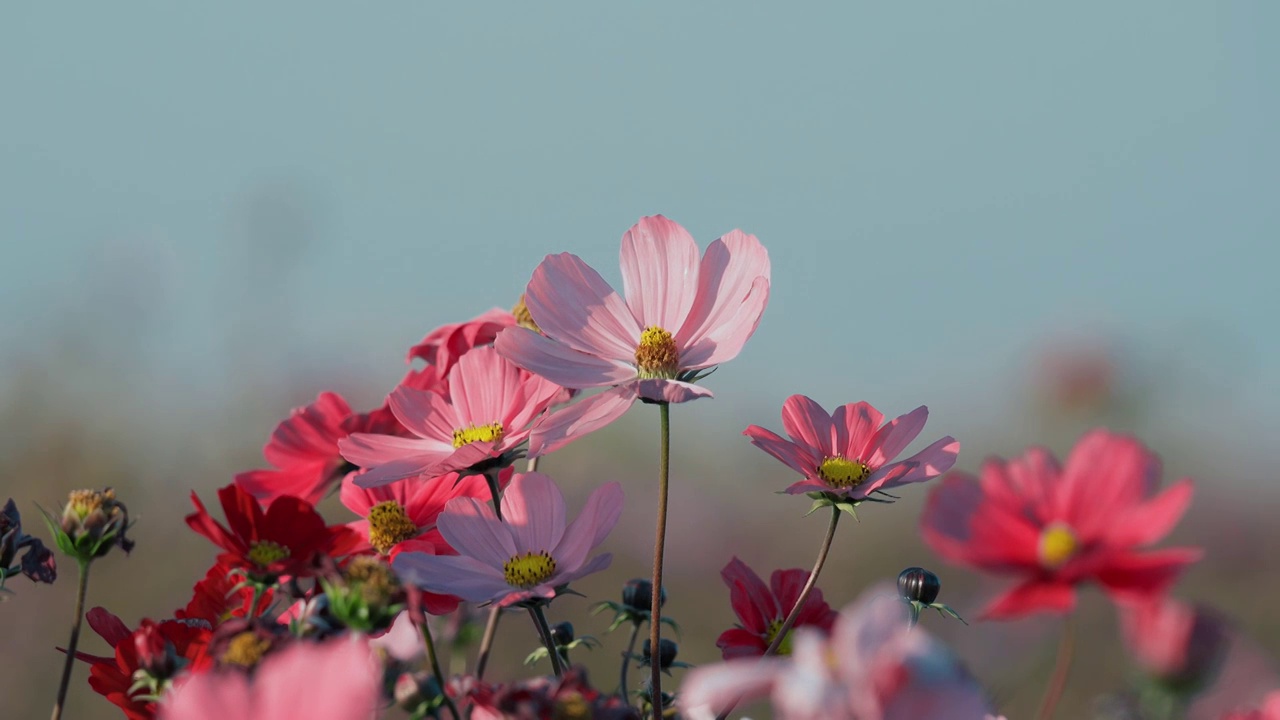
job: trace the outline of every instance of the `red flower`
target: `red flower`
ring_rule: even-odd
[[[423,340],[408,351],[408,360],[421,359],[438,368],[439,378],[445,377],[461,355],[478,346],[492,344],[500,330],[517,325],[517,319],[512,312],[494,308],[473,319],[462,323],[446,325],[430,332]]]
[[[186,606],[175,613],[176,619],[198,619],[206,621],[215,628],[230,618],[247,617],[254,590],[246,585],[232,592],[238,583],[230,574],[232,567],[218,561],[206,574],[204,578],[196,583],[193,589],[193,596]],[[259,601],[259,608],[269,607],[271,602],[271,590]]]
[[[292,496],[281,496],[272,501],[265,512],[253,496],[235,484],[219,489],[218,494],[230,531],[211,517],[195,493],[191,496],[197,512],[187,516],[186,521],[191,528],[223,549],[217,561],[233,569],[241,569],[256,581],[274,583],[281,575],[310,576],[319,556],[341,557],[350,553],[360,540],[358,534],[344,526],[328,527],[311,504]]]
[[[1126,645],[1142,669],[1159,680],[1172,685],[1199,686],[1212,677],[1225,654],[1229,643],[1229,628],[1223,618],[1207,607],[1188,604],[1166,597],[1149,603],[1120,606],[1121,629]]]
[[[1048,451],[1034,447],[1016,460],[989,459],[978,478],[962,473],[951,473],[930,494],[921,521],[924,540],[941,556],[957,563],[989,571],[1020,575],[1023,581],[991,604],[984,613],[988,618],[1012,618],[1036,612],[1068,612],[1075,603],[1075,585],[1094,580],[1118,602],[1146,601],[1163,594],[1189,564],[1201,557],[1200,549],[1182,548],[1139,552],[1138,548],[1155,543],[1168,534],[1187,509],[1192,497],[1191,480],[1185,479],[1157,495],[1161,467],[1158,458],[1135,439],[1097,429],[1080,439],[1063,469]]]
[[[200,672],[212,666],[212,661],[206,652],[212,630],[200,621],[169,620],[158,623],[145,618],[137,630],[130,631],[118,617],[99,607],[87,612],[86,619],[91,628],[113,647],[114,655],[106,658],[77,652],[77,657],[91,664],[89,684],[97,692],[121,709],[130,720],[150,720],[156,716],[157,704],[148,698],[164,693],[178,673]]]
[[[731,604],[740,621],[737,627],[724,631],[716,641],[724,660],[740,657],[762,656],[777,634],[785,618],[794,607],[803,586],[808,580],[809,572],[801,569],[776,570],[772,573],[770,586],[766,586],[760,577],[735,556],[720,573],[730,591]],[[838,614],[823,600],[821,591],[815,587],[810,593],[793,627],[812,626],[829,633]],[[790,630],[777,651],[779,655],[790,654]]]

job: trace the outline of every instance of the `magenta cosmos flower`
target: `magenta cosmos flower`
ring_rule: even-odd
[[[985,617],[1007,619],[1037,612],[1066,613],[1074,607],[1076,584],[1094,581],[1119,602],[1147,602],[1165,593],[1186,567],[1202,555],[1198,548],[1177,548],[1140,552],[1138,548],[1155,543],[1171,532],[1190,504],[1194,488],[1187,478],[1158,494],[1161,469],[1159,459],[1134,438],[1097,429],[1085,435],[1076,445],[1063,468],[1048,450],[1032,447],[1022,457],[1007,461],[994,458],[985,463],[978,478],[964,473],[951,473],[930,493],[921,521],[922,538],[941,556],[960,565],[1018,576],[1021,582],[995,600],[985,611]]]
[[[641,219],[622,238],[621,267],[626,297],[625,302],[598,273],[573,254],[548,255],[536,269],[524,295],[528,310],[542,334],[521,327],[502,330],[494,346],[512,362],[567,388],[613,387],[556,413],[534,431],[530,444],[530,455],[545,454],[618,418],[638,397],[652,402],[679,403],[713,395],[710,391],[692,383],[698,371],[735,358],[756,328],[768,301],[770,268],[767,252],[755,237],[736,229],[710,244],[700,261],[695,240],[680,225],[660,215]]]
[[[793,395],[784,402],[781,419],[790,441],[760,426],[751,425],[743,432],[754,445],[805,476],[785,489],[788,494],[819,492],[854,501],[865,500],[872,493],[901,485],[929,480],[949,470],[955,464],[960,444],[949,436],[943,437],[915,455],[899,462],[892,462],[922,431],[928,416],[927,408],[922,406],[883,425],[883,415],[868,403],[862,402],[843,405],[830,415],[816,402],[804,395]]]
[[[588,559],[587,555],[603,541],[621,516],[624,495],[619,483],[606,483],[591,494],[578,518],[566,525],[565,499],[550,477],[537,472],[515,475],[501,499],[502,519],[497,518],[490,504],[467,497],[452,499],[437,519],[438,530],[459,556],[441,556],[410,552],[399,553],[393,566],[405,581],[437,593],[454,595],[471,602],[496,602],[501,606],[553,598],[559,589],[572,581],[608,567],[612,557],[607,553]]]
[[[356,433],[339,442],[338,447],[345,459],[369,470],[353,480],[360,487],[376,487],[409,477],[434,476],[476,468],[484,463],[502,458],[528,438],[534,420],[555,401],[563,388],[511,364],[490,347],[480,347],[463,354],[447,378],[447,394],[429,390],[422,391],[403,386],[396,388],[389,397],[390,410],[413,437]]]
[[[251,678],[243,672],[227,671],[209,672],[193,675],[166,694],[158,716],[162,720],[280,720],[284,718],[307,718],[311,720],[372,720],[380,707],[382,672],[364,638],[357,636],[320,643],[298,641],[294,645],[264,659]]]
[[[779,631],[787,615],[792,611],[809,576],[809,571],[800,568],[773,571],[768,585],[746,564],[735,557],[721,570],[721,577],[730,590],[731,605],[739,621],[738,626],[724,631],[716,641],[725,660],[739,657],[762,656]],[[815,587],[808,596],[793,628],[783,640],[776,653],[780,655],[789,655],[791,651],[791,637],[796,628],[811,627],[829,633],[837,615],[824,600],[821,590]]]

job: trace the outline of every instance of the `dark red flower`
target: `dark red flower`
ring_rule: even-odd
[[[800,569],[775,570],[772,574],[769,586],[750,568],[735,556],[720,573],[730,591],[731,604],[740,621],[738,626],[725,631],[718,637],[717,644],[726,660],[739,657],[762,656],[781,628],[783,622],[794,606],[809,575],[808,571]],[[792,629],[803,626],[816,627],[829,634],[837,615],[824,600],[821,591],[815,587],[810,593]],[[790,630],[778,649],[778,655],[790,654]]]
[[[231,618],[242,618],[247,616],[253,595],[253,588],[245,586],[233,591],[239,581],[230,575],[232,567],[219,561],[207,572],[204,578],[195,584],[192,598],[185,607],[174,614],[177,619],[198,619],[207,621],[215,628]],[[266,595],[260,600],[259,608],[269,607],[271,603],[271,591],[267,591]]]
[[[338,558],[349,554],[361,541],[359,534],[344,526],[328,526],[311,504],[292,496],[278,497],[264,510],[250,493],[233,484],[219,489],[218,494],[230,531],[211,517],[195,493],[191,496],[197,512],[187,516],[186,521],[191,528],[223,549],[218,561],[233,569],[243,570],[252,580],[273,583],[282,575],[301,577],[313,575],[317,560],[324,556]]]

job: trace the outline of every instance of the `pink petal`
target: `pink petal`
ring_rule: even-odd
[[[782,438],[771,431],[759,426],[753,425],[744,430],[743,434],[750,438],[751,444],[764,451],[798,472],[808,477],[815,475],[819,460],[815,459],[813,450],[806,446],[801,446]]]
[[[300,463],[312,463],[333,458],[335,442],[343,434],[341,430],[342,423],[352,415],[351,408],[341,396],[332,392],[321,392],[312,404],[293,410],[289,418],[281,422],[274,430],[270,440],[264,448],[264,456],[275,467],[284,468]]]
[[[868,443],[866,450],[871,454],[863,459],[870,467],[877,468],[894,460],[921,432],[927,420],[928,412],[926,405],[920,407],[891,421],[879,430]]]
[[[901,485],[925,481],[937,477],[951,469],[957,460],[960,444],[948,435],[914,455],[898,464],[907,467],[907,471],[891,481],[877,484],[869,482],[865,483],[869,492],[878,489],[884,489]]]
[[[536,423],[530,436],[529,457],[538,457],[554,451],[585,435],[606,426],[621,416],[636,400],[636,388],[629,386],[620,386],[598,394],[582,399],[571,405],[548,415]]]
[[[1102,430],[1095,430],[1085,435],[1077,444],[1069,456],[1056,490],[1056,519],[1066,520],[1084,539],[1092,539],[1104,534],[1127,511],[1150,495],[1156,487],[1161,468],[1159,460],[1139,442],[1131,437]]]
[[[833,448],[835,436],[832,418],[817,402],[806,396],[797,394],[787,398],[782,408],[782,419],[784,428],[788,434],[797,444],[809,446],[817,454],[825,457],[838,454],[843,448]]]
[[[675,380],[655,379],[644,379],[633,383],[641,397],[658,402],[680,403],[707,397],[713,397],[712,392],[707,388],[690,383]]]
[[[387,399],[389,409],[401,425],[420,438],[429,441],[435,447],[442,449],[452,447],[445,439],[451,439],[453,431],[461,425],[454,407],[445,397],[438,393],[430,391],[422,391],[402,385],[396,387],[389,395]]]
[[[496,422],[502,422],[511,411],[512,403],[519,389],[520,379],[517,368],[503,358],[491,347],[474,348],[460,357],[455,367],[448,377],[450,402],[454,405],[459,427],[467,425],[483,425]]]
[[[756,238],[735,229],[708,246],[699,269],[697,295],[687,318],[676,334],[676,344],[681,350],[681,367],[695,369],[725,362],[737,356],[757,326],[768,300],[770,267],[768,254]]]
[[[548,580],[547,585],[558,586],[573,582],[581,578],[607,569],[612,562],[612,553],[603,553],[592,558],[588,561],[572,569],[557,569],[556,573]]]
[[[722,632],[715,643],[722,653],[722,659],[727,660],[743,657],[760,657],[764,655],[767,645],[761,636],[739,627],[735,627]]]
[[[526,290],[526,304],[535,322],[547,336],[581,352],[613,360],[633,362],[642,329],[625,303],[596,272],[575,255],[564,253],[557,255],[548,255],[535,270]]]
[[[473,498],[452,499],[437,519],[437,527],[445,539],[459,554],[471,557],[493,568],[502,568],[506,562],[519,553],[509,527],[495,517],[493,511],[487,504]]]
[[[838,436],[835,449],[847,458],[865,458],[864,451],[883,421],[883,414],[867,402],[857,402],[838,407],[833,415],[832,421],[836,427]]]
[[[566,526],[564,498],[560,490],[551,478],[541,473],[531,472],[523,474],[515,474],[501,500],[503,520],[512,531],[517,552],[551,552],[562,539]]]
[[[964,473],[954,472],[945,477],[929,493],[920,521],[921,534],[924,540],[936,553],[952,562],[989,569],[1039,568],[1038,545],[1042,528],[1033,524],[1022,514],[991,502],[986,498],[977,479]]]
[[[231,717],[252,720],[257,718],[254,698],[247,676],[241,673],[227,673],[207,672],[187,676],[176,683],[165,695],[157,716],[161,720],[224,720]]]
[[[778,658],[757,659],[753,658],[708,665],[690,670],[681,684],[681,691],[677,700],[682,716],[692,720],[712,720],[731,707],[750,702],[768,695],[780,674],[789,664],[787,660]]]
[[[393,562],[393,569],[407,583],[438,593],[457,596],[469,602],[485,602],[497,598],[513,589],[506,583],[501,570],[489,566],[473,558],[465,556],[445,556],[414,552],[399,553]]]
[[[736,556],[721,571],[721,578],[730,589],[730,604],[745,629],[754,633],[765,633],[772,621],[779,619],[783,616],[771,590],[754,571]]]
[[[791,484],[783,491],[787,494],[792,495],[804,494],[812,492],[834,492],[841,495],[839,490],[835,489],[823,482],[809,478]],[[847,490],[844,494],[848,494]]]
[[[698,290],[699,257],[697,245],[687,231],[678,224],[660,215],[643,218],[623,235],[621,250],[621,268],[628,307],[642,327],[656,326],[674,332],[685,322]]]
[[[611,482],[603,485],[592,492],[580,513],[567,528],[552,554],[561,568],[571,571],[581,565],[589,552],[602,543],[619,519],[623,509],[624,493],[619,483]]]
[[[1123,522],[1112,525],[1109,529],[1107,541],[1115,546],[1141,546],[1157,542],[1169,534],[1181,519],[1190,505],[1194,490],[1191,479],[1183,479],[1155,497],[1133,508],[1127,513]]]
[[[581,352],[525,328],[510,328],[500,333],[494,345],[498,352],[515,364],[558,385],[578,389],[620,384],[636,377],[634,356],[627,362],[606,359],[598,356]]]
[[[1113,598],[1121,602],[1138,602],[1147,601],[1165,594],[1187,568],[1203,556],[1203,551],[1197,548],[1171,548],[1141,553],[1117,553],[1107,559],[1105,565],[1098,570],[1096,579]]]
[[[339,638],[322,643],[299,643],[283,650],[277,655],[267,657],[256,671],[252,685],[256,697],[254,712],[249,715],[232,714],[220,706],[219,720],[231,718],[275,719],[284,718],[306,718],[310,720],[373,720],[381,701],[382,674],[380,665],[374,660],[366,639],[357,636]]]
[[[1056,614],[1064,614],[1071,611],[1075,604],[1075,593],[1071,585],[1063,583],[1055,583],[1038,579],[1033,579],[1014,587],[991,602],[981,614],[982,619],[1009,620],[1040,612]]]

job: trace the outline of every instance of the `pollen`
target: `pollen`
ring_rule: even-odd
[[[257,541],[251,543],[247,558],[260,567],[266,567],[273,563],[290,557],[290,548],[271,541]]]
[[[511,311],[515,319],[518,326],[522,327],[541,333],[540,329],[533,319],[531,314],[526,304],[526,299],[523,293],[519,300]]]
[[[531,588],[541,583],[551,576],[556,571],[556,562],[549,553],[544,551],[537,554],[530,552],[515,556],[508,560],[503,567],[505,580],[509,585],[525,589]]]
[[[639,378],[647,379],[658,378],[665,379],[674,379],[678,373],[679,354],[672,333],[660,327],[650,326],[643,331],[635,355]]]
[[[485,425],[477,426],[473,425],[453,430],[453,448],[460,448],[466,445],[477,442],[499,442],[502,438],[504,433],[502,423],[495,422]]]
[[[1076,535],[1069,526],[1062,524],[1050,524],[1042,533],[1039,540],[1038,552],[1040,561],[1043,566],[1050,569],[1055,569],[1061,566],[1077,554],[1080,544]]]
[[[841,489],[855,487],[862,483],[871,473],[870,467],[861,462],[847,459],[841,456],[830,456],[823,459],[818,469],[818,473],[821,479],[832,487]]]
[[[384,555],[388,554],[394,546],[417,535],[419,529],[409,518],[404,507],[394,500],[389,500],[373,506],[368,515],[370,544],[380,553]]]
[[[114,501],[116,496],[110,487],[103,491],[99,491],[88,489],[76,490],[69,493],[66,509],[82,520],[94,511],[102,509],[104,505]]]
[[[253,668],[262,658],[271,645],[270,641],[265,638],[260,637],[252,631],[245,631],[234,636],[229,642],[227,648],[220,658],[224,664],[235,665],[247,668]]]
[[[783,622],[782,620],[775,620],[770,623],[766,629],[766,636],[765,641],[767,645],[771,645],[781,629]],[[792,631],[788,630],[782,641],[779,645],[776,654],[780,656],[789,656],[791,653],[791,641]]]

